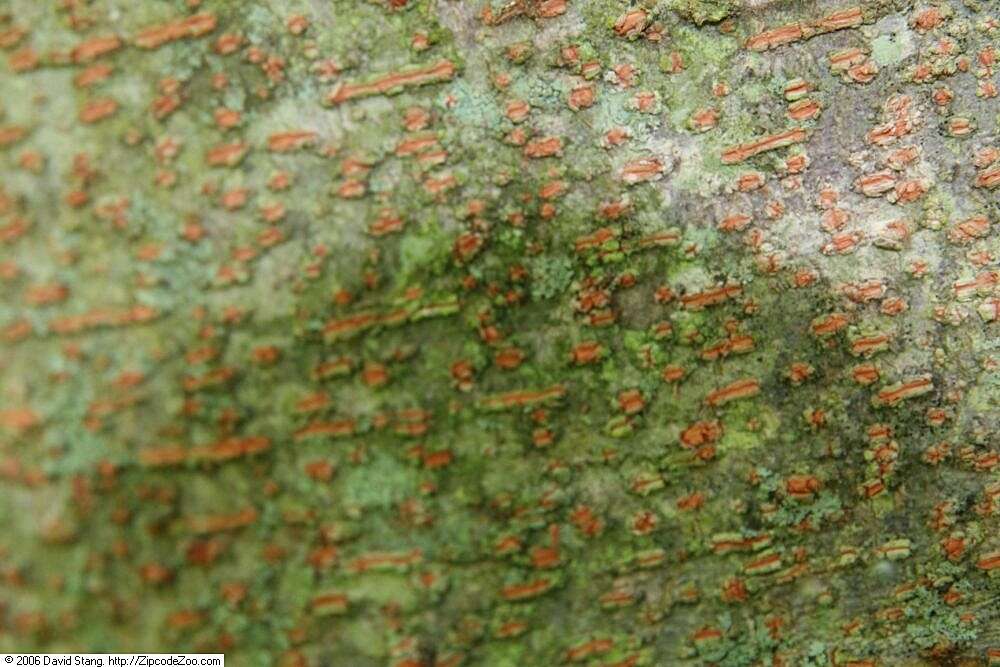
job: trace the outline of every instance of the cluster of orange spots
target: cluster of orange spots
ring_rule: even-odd
[[[803,142],[807,136],[804,129],[796,127],[778,133],[766,136],[754,141],[727,148],[722,152],[721,157],[723,164],[735,164],[746,160],[761,153]]]
[[[977,306],[977,311],[984,321],[991,322],[1000,319],[1000,298],[994,297],[990,297]]]
[[[404,311],[392,311],[382,314],[372,311],[363,311],[328,321],[324,327],[324,336],[331,341],[349,338],[380,324],[390,324],[407,317],[408,313]]]
[[[977,568],[987,571],[1000,568],[1000,551],[995,551],[991,552],[988,552],[982,555],[976,563]]]
[[[505,115],[512,123],[519,123],[526,120],[531,110],[529,103],[523,100],[516,99],[508,102],[505,107]]]
[[[831,53],[828,60],[832,73],[840,74],[845,81],[864,84],[872,81],[878,72],[878,68],[865,51],[855,47],[851,47]]]
[[[249,147],[246,143],[239,141],[234,142],[219,144],[211,148],[206,152],[205,159],[206,164],[213,167],[233,167],[239,164],[249,151]]]
[[[825,337],[830,336],[845,328],[849,322],[849,318],[845,313],[835,312],[815,319],[810,325],[810,329],[813,334],[818,337]]]
[[[613,27],[614,32],[617,36],[629,39],[634,39],[639,37],[646,29],[650,23],[650,18],[648,12],[641,8],[634,8],[621,15],[616,21]]]
[[[330,592],[315,596],[310,602],[310,606],[313,612],[320,615],[342,614],[347,612],[350,602],[346,593],[334,592]]]
[[[289,17],[286,21],[286,26],[289,32],[293,35],[298,36],[304,33],[309,28],[309,22],[308,18],[300,14],[296,14]]]
[[[925,33],[938,27],[951,15],[951,9],[946,7],[943,11],[940,7],[934,6],[916,10],[910,18],[909,23],[911,27],[920,33]]]
[[[599,535],[603,532],[604,526],[604,521],[597,516],[592,509],[584,505],[579,505],[570,514],[570,521],[585,537],[594,537]]]
[[[797,386],[811,377],[815,372],[815,368],[811,365],[805,362],[792,362],[785,372],[785,375],[793,386]]]
[[[612,650],[614,646],[614,641],[609,638],[602,638],[598,639],[593,639],[569,648],[565,654],[565,660],[569,662],[582,662],[591,659],[592,657],[606,653]]]
[[[948,233],[949,240],[958,244],[966,244],[977,239],[983,238],[989,234],[990,230],[990,220],[984,215],[977,215],[958,222],[952,226]]]
[[[446,449],[434,451],[429,451],[420,445],[416,445],[408,452],[414,459],[419,461],[425,469],[432,470],[446,467],[452,463],[454,459],[454,453],[450,450]]]
[[[427,193],[434,195],[440,195],[447,191],[452,189],[458,185],[457,179],[451,174],[443,174],[436,177],[428,176],[423,183],[424,189]]]
[[[375,220],[368,226],[368,232],[373,236],[378,237],[401,232],[405,224],[403,218],[394,211],[390,209],[382,209]]]
[[[719,110],[713,107],[706,107],[696,110],[691,116],[688,122],[688,126],[696,132],[705,132],[710,130],[717,126],[720,115]]]
[[[844,255],[853,253],[864,238],[863,232],[858,231],[850,231],[846,232],[840,232],[833,234],[828,242],[821,246],[820,251],[826,255]]]
[[[49,479],[43,468],[25,465],[21,459],[11,456],[0,459],[0,479],[6,481],[23,485],[26,487],[41,487],[49,482]]]
[[[980,293],[987,293],[995,287],[1000,281],[1000,274],[996,271],[982,271],[973,278],[966,280],[958,280],[953,283],[953,293],[957,299],[965,299]]]
[[[676,502],[676,506],[679,510],[686,511],[692,511],[700,509],[704,506],[706,499],[704,494],[700,492],[694,492],[679,498]]]
[[[757,189],[763,186],[765,182],[765,176],[760,172],[752,171],[741,174],[736,181],[736,189],[740,192],[746,193]]]
[[[485,239],[481,234],[474,232],[466,232],[456,237],[453,246],[453,254],[456,260],[462,263],[466,263],[475,257],[483,247],[485,243]]]
[[[675,229],[655,233],[642,237],[636,242],[635,247],[640,250],[644,250],[656,247],[664,247],[677,245],[681,240],[681,235],[679,231]]]
[[[554,582],[549,578],[545,577],[541,577],[522,584],[513,584],[505,586],[501,589],[500,594],[502,598],[508,601],[515,601],[531,599],[542,595],[552,589]]]
[[[880,377],[880,373],[877,365],[873,363],[862,363],[851,368],[851,377],[859,385],[865,386],[875,383]]]
[[[345,571],[355,575],[371,571],[404,571],[424,561],[421,549],[413,549],[408,551],[394,552],[376,552],[364,553],[345,563]]]
[[[389,93],[395,90],[450,80],[455,76],[457,69],[454,63],[449,60],[441,60],[436,63],[425,67],[409,68],[377,77],[365,83],[340,83],[326,96],[326,103],[332,105],[338,105],[351,99]]]
[[[328,407],[330,403],[329,395],[326,392],[318,391],[312,393],[297,401],[295,408],[296,412],[303,413],[309,413],[324,409]]]
[[[103,36],[91,38],[79,44],[70,51],[70,58],[74,64],[81,64],[90,62],[108,54],[115,52],[122,47],[123,43],[120,38],[114,35]]]
[[[215,30],[217,23],[216,17],[209,13],[201,13],[185,18],[149,27],[136,34],[133,41],[136,46],[145,49],[155,49],[170,42],[188,38],[200,37],[210,33]]]
[[[224,439],[210,445],[187,448],[180,445],[169,445],[142,449],[139,453],[139,462],[146,467],[166,467],[179,466],[191,462],[208,462],[217,463],[254,455],[270,449],[271,441],[267,438],[259,436],[255,437],[236,437]]]
[[[881,299],[886,293],[886,286],[882,280],[878,279],[868,279],[866,280],[853,282],[839,286],[839,290],[851,301],[855,303],[862,304]]]
[[[808,155],[804,153],[799,153],[789,157],[782,162],[782,170],[789,176],[797,175],[803,173],[810,163],[810,159]],[[800,180],[788,177],[781,181],[785,187],[789,189],[797,189]]]
[[[95,309],[83,314],[58,317],[51,320],[48,325],[50,330],[54,333],[62,335],[74,334],[93,329],[105,327],[121,327],[139,323],[145,323],[153,320],[159,316],[159,312],[150,307],[137,305],[125,310]]]
[[[881,226],[873,240],[873,244],[878,247],[889,250],[899,250],[903,249],[904,245],[912,235],[911,224],[906,219],[896,219],[888,222]]]
[[[869,143],[882,147],[892,143],[897,139],[912,132],[915,126],[915,121],[911,113],[911,99],[908,95],[901,94],[891,96],[884,105],[884,116],[887,120],[874,128],[866,135]]]
[[[65,285],[61,283],[49,283],[28,286],[24,293],[24,301],[28,304],[34,306],[44,306],[59,303],[65,300],[69,294],[69,288]]]
[[[748,335],[731,334],[729,337],[719,343],[707,347],[702,350],[700,354],[701,359],[708,361],[712,361],[725,358],[732,354],[744,354],[753,350],[755,345],[752,337]]]
[[[6,25],[9,21],[11,17],[7,15],[4,22],[5,26],[0,31],[0,48],[5,49],[10,49],[16,46],[22,39],[28,35],[28,30],[24,28],[14,25]]]
[[[918,147],[911,145],[909,146],[901,147],[888,152],[885,157],[885,163],[894,170],[901,171],[915,162],[920,155],[920,151]]]
[[[683,448],[695,450],[695,455],[704,460],[713,458],[715,451],[714,445],[721,438],[723,431],[721,424],[717,421],[699,421],[686,428],[680,435],[680,442]]]
[[[448,60],[429,67],[410,69],[336,87],[327,100],[332,104],[453,78],[456,69]],[[857,189],[867,196],[888,195],[903,203],[918,198],[927,185],[899,174],[921,156],[912,145],[886,154],[888,169],[858,178]],[[355,436],[368,428],[361,421],[323,417],[333,402],[329,393],[317,391],[301,397],[293,409],[303,415],[293,439]],[[146,450],[141,457],[145,465],[175,465],[226,460],[266,450],[256,439],[225,438],[213,446],[189,449],[171,447]],[[408,133],[395,144],[394,154],[432,167],[447,159],[426,110],[414,107],[406,111],[403,124]],[[670,246],[680,243],[681,232],[666,232],[625,240],[627,228],[602,227],[575,240],[575,250],[589,260],[599,253]],[[823,32],[860,26],[861,10],[855,7],[807,24],[793,24],[752,37],[747,46],[761,51]],[[411,321],[410,307],[386,312],[373,308],[332,317],[325,325],[325,339],[335,343],[378,327]],[[573,305],[594,324],[611,322],[612,286],[627,288],[637,283],[636,273],[627,271],[609,279],[586,279]],[[383,363],[339,356],[321,362],[311,372],[315,381],[359,372],[357,380],[374,389],[390,382],[390,368]],[[849,218],[832,189],[820,193],[824,230],[834,236],[823,251],[829,254],[852,252],[863,237],[857,232],[843,232]],[[561,566],[558,524],[549,526],[550,543],[528,549],[521,537],[507,534],[493,548],[497,556],[520,553],[537,569]],[[678,301],[681,308],[694,311],[734,301],[744,293],[740,284],[728,283],[699,292],[677,295],[666,285],[653,294],[658,305]],[[469,203],[470,231],[456,236],[453,255],[460,265],[470,262],[489,244],[483,204]],[[482,409],[517,409],[557,400],[567,392],[563,384],[547,388],[496,393],[478,402]],[[429,429],[430,413],[417,409],[377,413],[371,428],[420,439]],[[709,362],[755,349],[755,339],[728,326],[724,340],[703,346],[700,332],[688,336],[696,357]],[[709,419],[692,423],[679,433],[680,445],[708,461],[724,432],[721,422]],[[902,299],[885,299],[886,284],[876,278],[842,285],[842,294],[858,307],[881,300],[883,314],[897,314],[907,307]],[[796,128],[725,150],[722,162],[736,164],[773,149],[806,140],[805,130]],[[564,0],[519,1],[503,4],[502,14],[493,15],[488,2],[482,19],[493,26],[521,14],[544,19],[565,12]],[[503,342],[505,336],[484,317],[476,330],[489,345],[494,365],[502,370],[519,369],[526,357],[524,350]],[[808,570],[805,549],[795,553],[796,563],[781,572],[783,555],[767,552],[754,557],[744,568],[747,575],[776,572],[777,581],[790,581]],[[787,116],[796,123],[814,120],[822,110],[818,101],[808,98],[812,85],[802,80],[786,87]],[[234,530],[257,521],[256,509],[192,518],[189,523],[194,533]],[[620,168],[619,179],[628,186],[658,179],[669,170],[659,156],[629,160]],[[345,569],[352,573],[407,568],[421,561],[406,553],[373,554],[349,562]],[[871,144],[880,147],[913,130],[907,102],[894,98],[887,129],[869,134]],[[556,136],[536,137],[527,131],[508,136],[531,159],[562,156],[564,140]],[[317,145],[318,131],[293,129],[269,135],[264,146],[271,153],[290,153]],[[658,31],[646,9],[637,8],[624,13],[612,29],[621,38],[656,37]],[[369,194],[364,180],[372,167],[350,157],[342,163],[341,197],[351,199]],[[711,408],[760,393],[761,380],[746,377],[709,393],[703,401]],[[813,499],[824,486],[817,475],[785,475],[777,495],[804,502]],[[419,440],[405,451],[412,463],[429,471],[451,465],[456,455],[451,449],[431,449]],[[771,545],[770,534],[730,536],[711,541],[714,553],[758,551]],[[989,221],[981,216],[953,223],[947,234],[954,244],[970,244],[989,235]],[[544,577],[502,587],[500,597],[510,601],[534,598],[555,586],[557,580]],[[210,149],[204,160],[211,166],[236,167],[251,148],[235,140]],[[570,522],[584,537],[600,536],[606,524],[595,509],[579,504],[569,515]],[[599,363],[611,350],[596,340],[583,340],[569,348],[569,364],[580,366]],[[553,168],[525,199],[556,200],[569,190],[568,178]],[[461,391],[471,391],[479,368],[465,358],[439,371]],[[94,38],[74,48],[74,60],[83,64],[121,47],[117,38]],[[584,661],[612,650],[613,640],[590,637],[566,650],[567,661]],[[176,22],[152,29],[145,41],[158,44],[199,35],[197,26]],[[404,231],[403,218],[394,210],[382,208],[367,228],[374,238]],[[312,609],[316,614],[346,612],[351,604],[348,592],[331,592],[312,598]],[[887,346],[891,334],[853,336],[847,343],[852,354],[866,358]],[[838,53],[833,63],[855,81],[871,74],[860,51]],[[809,158],[801,153],[783,162],[780,186],[788,190],[799,187]],[[24,300],[35,305],[57,304],[68,297],[60,285],[31,285]],[[627,416],[645,410],[649,396],[630,388],[615,395],[614,407]],[[929,390],[913,382],[886,388],[875,399],[889,406]],[[734,576],[722,583],[722,600],[733,603],[747,601],[752,588],[742,576]],[[544,409],[529,410],[535,423],[532,440],[537,448],[551,445],[554,437]],[[812,334],[827,337],[847,328],[848,315],[835,313],[811,323]],[[658,527],[658,515],[639,509],[624,524],[634,535],[647,535]],[[566,98],[574,111],[589,108],[597,100],[595,84],[579,83]],[[189,391],[227,382],[236,370],[223,367],[184,382]],[[602,608],[631,605],[639,598],[631,589],[617,585],[599,598]],[[718,224],[722,231],[741,232],[751,226],[755,216],[733,208]],[[986,154],[976,162],[980,188],[1000,184],[1000,170]],[[706,106],[689,117],[692,130],[707,131],[718,124],[720,110]],[[595,217],[614,222],[632,211],[630,200],[601,203]],[[632,478],[632,490],[643,495],[668,483],[659,473],[639,473]],[[308,559],[317,570],[329,569],[339,560],[338,546],[322,545]],[[243,207],[252,193],[244,187],[222,191],[217,201],[230,211]],[[794,386],[813,378],[817,369],[802,360],[789,364],[785,375]],[[323,458],[305,464],[307,476],[318,482],[330,481],[335,465]],[[427,525],[418,500],[400,502],[400,517],[409,525]],[[179,83],[161,86],[165,101],[155,107],[163,118],[180,104]],[[869,450],[883,477],[897,451],[882,441]],[[523,123],[531,113],[530,102],[514,98],[504,109],[511,123]],[[785,215],[785,202],[771,193],[780,183],[773,182],[761,216],[776,220]],[[734,187],[745,194],[766,186],[765,174],[745,171]],[[207,539],[189,552],[189,559],[206,565],[222,547]],[[277,364],[281,352],[275,345],[252,348],[251,357],[259,365]],[[633,98],[637,112],[658,112],[658,98],[652,91],[636,91]],[[850,369],[855,382],[870,384],[880,379],[877,367],[865,362]],[[910,236],[908,222],[893,222],[880,237],[899,245]],[[221,131],[241,126],[241,114],[220,107],[214,118]],[[213,362],[221,351],[207,344],[188,353],[188,364]],[[676,500],[679,510],[698,510],[707,500],[702,492],[694,491]],[[457,183],[446,175],[425,180],[426,191],[440,195]],[[512,620],[495,631],[498,637],[516,636],[530,629],[528,621]],[[992,271],[969,287],[962,283],[961,294],[992,289],[997,281]],[[797,288],[816,284],[820,274],[801,268],[790,279]],[[244,41],[238,35],[223,35],[216,43],[217,53],[232,52]],[[689,370],[670,363],[661,369],[664,382],[679,382]],[[600,63],[580,63],[579,50],[566,46],[561,57],[588,72]],[[757,252],[770,241],[762,229],[753,229],[744,239]],[[282,203],[261,206],[261,217],[275,223],[285,215]],[[628,128],[613,128],[604,137],[608,146],[622,144],[629,136]],[[623,89],[633,85],[636,73],[619,64],[614,73]],[[665,552],[658,550],[632,562],[648,568],[664,562]],[[268,229],[257,239],[264,248],[285,238],[278,229]],[[87,103],[87,123],[105,118],[98,98]],[[704,627],[695,634],[695,643],[720,639],[723,631]],[[295,36],[310,25],[304,17],[292,16],[285,26]],[[671,336],[672,326],[666,319],[651,327],[655,339]],[[987,470],[998,464],[993,457],[969,455],[975,467]],[[815,408],[805,417],[814,427],[824,424],[827,413]],[[885,486],[882,479],[866,481],[865,495],[876,495]],[[518,210],[506,218],[511,225],[523,227],[529,214]],[[157,159],[168,165],[178,147],[165,145]],[[289,187],[288,173],[276,174],[272,191]],[[334,301],[343,307],[360,296],[341,291]],[[502,297],[504,287],[492,282],[484,287],[490,297]],[[524,281],[524,268],[510,267],[510,282]],[[86,85],[109,75],[111,69],[94,69]],[[182,610],[173,624],[179,628],[195,622]],[[672,72],[684,67],[674,53],[664,67]],[[140,254],[150,261],[161,255],[162,244]],[[566,471],[567,463],[553,459],[545,470]],[[757,266],[778,270],[779,260],[771,257]],[[436,575],[423,573],[420,580],[428,589]],[[421,665],[416,657],[404,657],[396,664]],[[420,300],[421,289],[415,287],[404,299]],[[463,284],[472,291],[479,283],[470,275]],[[350,458],[357,463],[365,456],[360,446]],[[167,580],[153,567],[148,580]],[[406,0],[388,0],[390,8],[404,7]],[[240,249],[240,258],[252,259],[253,249]],[[542,209],[542,218],[554,216],[554,208]],[[995,316],[1000,315],[1000,300],[992,300]],[[751,314],[756,305],[747,300],[744,313]],[[340,74],[337,65],[329,65],[330,77]],[[614,460],[615,450],[604,452],[606,462]],[[776,618],[771,631],[777,634],[782,620]],[[395,658],[417,646],[411,641]],[[647,351],[646,369],[655,361]],[[248,52],[251,62],[264,56]],[[845,303],[851,314],[861,309]],[[434,493],[430,483],[420,493]],[[11,143],[21,140],[13,130]]]
[[[790,103],[788,107],[787,114],[790,120],[801,122],[818,118],[821,112],[821,108],[818,102],[809,98],[805,98]]]
[[[882,423],[872,425],[866,430],[870,445],[863,455],[868,464],[869,472],[873,476],[864,481],[859,488],[860,495],[865,498],[872,498],[878,496],[886,490],[890,474],[895,470],[900,450],[899,444],[893,439],[892,427]]]
[[[933,380],[930,375],[924,374],[902,382],[886,387],[877,393],[872,399],[874,404],[880,406],[894,406],[904,400],[930,393],[934,388]]]
[[[734,381],[722,387],[711,392],[705,397],[704,401],[708,406],[715,407],[719,407],[733,401],[754,396],[760,393],[761,386],[759,380],[755,378],[747,378]]]
[[[856,187],[863,195],[871,197],[876,197],[893,190],[896,185],[896,179],[892,172],[886,170],[881,171],[858,178],[855,182]]]
[[[1000,162],[994,158],[990,163],[986,164],[978,169],[974,183],[975,187],[990,189],[996,188],[1000,183]]]
[[[626,127],[614,127],[606,132],[603,137],[603,144],[605,148],[610,148],[624,144],[631,136],[631,130]]]
[[[680,301],[682,305],[685,309],[695,311],[723,303],[741,294],[743,289],[739,284],[733,283],[728,283],[719,287],[681,296]]]
[[[549,546],[537,546],[532,548],[529,554],[532,567],[536,569],[551,569],[559,566],[562,561],[559,548],[559,527],[555,524],[551,524],[548,530],[549,542]]]
[[[771,573],[781,569],[783,564],[781,554],[777,552],[770,552],[756,557],[744,564],[743,570],[746,575],[759,575]]]
[[[683,379],[687,372],[683,367],[673,364],[669,364],[664,367],[661,372],[661,378],[666,382],[678,382]]]
[[[602,227],[589,234],[577,238],[574,243],[575,250],[579,253],[599,248],[609,241],[616,238],[620,234],[619,230],[609,227]]]
[[[620,392],[617,398],[617,405],[620,411],[627,415],[632,415],[640,412],[646,407],[646,402],[640,391],[636,389],[631,389]]]
[[[86,88],[103,82],[109,78],[113,71],[112,66],[102,63],[98,63],[89,67],[74,76],[74,85],[80,88]]]
[[[488,410],[501,410],[516,407],[536,405],[560,399],[566,395],[565,386],[557,384],[542,390],[518,390],[484,397],[479,403],[482,408]]]
[[[588,108],[594,104],[596,100],[596,85],[589,83],[585,83],[576,86],[570,92],[568,98],[568,105],[570,109],[577,111]]]
[[[358,426],[356,420],[348,418],[329,421],[323,421],[319,420],[313,421],[308,424],[294,433],[294,440],[299,441],[310,438],[321,437],[328,437],[335,438],[348,437],[354,435]]]
[[[783,90],[783,94],[786,100],[790,102],[799,101],[815,89],[814,84],[801,78],[797,78],[788,82]]]
[[[467,360],[458,360],[453,363],[450,368],[450,372],[453,379],[455,388],[461,391],[468,392],[473,388],[473,381],[475,373],[475,369],[471,362]]]
[[[549,136],[531,140],[524,145],[523,152],[525,157],[536,159],[562,155],[563,143],[561,138],[553,136]]]
[[[860,7],[857,6],[831,13],[814,22],[800,22],[788,24],[759,33],[749,38],[745,44],[746,48],[756,51],[765,51],[806,39],[819,34],[827,33],[843,29],[859,27],[863,23],[864,17]]]
[[[819,491],[822,487],[821,481],[813,475],[796,475],[787,478],[785,484],[785,493],[790,497],[797,500],[811,500]]]
[[[313,145],[316,141],[318,136],[317,132],[309,130],[290,130],[285,132],[275,133],[269,136],[267,142],[267,149],[272,152],[284,153],[298,150]]]
[[[133,394],[126,394],[126,395],[114,398],[96,400],[90,403],[88,407],[87,414],[84,420],[84,425],[89,429],[93,431],[99,430],[103,424],[101,420],[105,417],[138,404],[141,399],[137,396]]]
[[[41,57],[30,45],[12,52],[8,57],[8,65],[11,70],[16,73],[25,73],[37,69],[41,63]]]
[[[639,158],[628,163],[623,166],[621,172],[621,178],[624,183],[631,185],[644,182],[659,180],[664,173],[666,168],[662,161],[657,158]]]
[[[876,335],[860,336],[856,337],[851,340],[849,350],[852,355],[868,358],[878,352],[885,350],[892,339],[892,336],[888,334],[874,334]]]
[[[945,128],[947,133],[951,136],[958,137],[966,136],[972,133],[975,129],[975,124],[966,117],[955,116],[947,120]]]
[[[488,4],[484,6],[480,14],[481,21],[488,26],[496,26],[522,15],[526,15],[532,18],[548,19],[557,17],[565,13],[567,6],[567,0],[540,0],[532,2],[527,2],[523,0],[517,0],[513,2],[505,3],[499,13],[494,13],[493,8]]]
[[[438,145],[436,133],[430,132],[419,132],[410,135],[399,142],[396,147],[395,154],[398,157],[406,157],[420,153],[435,147]]]
[[[41,417],[33,410],[29,408],[13,408],[0,411],[0,428],[18,433],[22,433],[36,427],[42,423]]]
[[[684,60],[682,54],[678,51],[670,51],[667,55],[665,60],[661,61],[661,70],[668,74],[677,74],[683,71],[685,68]]]
[[[234,530],[251,525],[257,521],[258,513],[256,509],[249,507],[235,513],[191,517],[188,521],[190,531],[195,534],[215,533]]]

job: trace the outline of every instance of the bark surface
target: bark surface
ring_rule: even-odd
[[[0,10],[0,339],[0,650],[221,652],[237,665],[446,667],[581,664],[603,667],[989,665],[1000,663],[1000,242],[995,230],[1000,166],[996,67],[1000,6],[984,1],[553,0],[9,0]]]

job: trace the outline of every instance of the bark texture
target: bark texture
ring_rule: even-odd
[[[0,147],[0,650],[225,651],[231,665],[444,667],[579,664],[602,667],[989,665],[1000,663],[1000,244],[997,234],[1000,6],[985,0],[271,0],[9,0],[0,7]]]

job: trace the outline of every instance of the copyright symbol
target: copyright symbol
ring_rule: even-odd
[[[8,655],[9,656],[5,656],[5,662],[8,663],[8,664],[13,662],[14,660],[12,656]]]

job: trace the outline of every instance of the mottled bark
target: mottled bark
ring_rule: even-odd
[[[456,665],[991,665],[1000,662],[1000,281],[996,188],[1000,183],[996,57],[1000,8],[987,1],[529,0],[130,0],[8,0],[0,19],[0,277],[0,389],[0,650],[224,651],[231,665],[446,667]]]

